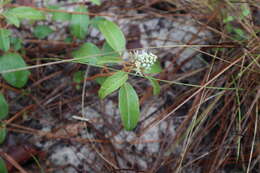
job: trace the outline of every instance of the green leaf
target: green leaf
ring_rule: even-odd
[[[5,139],[7,134],[7,130],[5,126],[5,125],[0,122],[0,144],[2,144],[3,143]]]
[[[136,126],[138,122],[140,115],[139,101],[138,96],[134,89],[129,83],[126,83],[120,88],[119,93],[119,109],[121,117],[122,122],[125,129],[131,131],[129,130],[133,130]]]
[[[232,32],[234,27],[229,23],[228,22],[225,26],[225,28],[229,34],[230,33]]]
[[[0,157],[0,173],[8,173],[8,172],[5,161]]]
[[[8,104],[5,99],[3,94],[1,92],[0,95],[0,120],[2,120],[6,118],[8,114],[9,110],[9,108]]]
[[[102,85],[107,78],[106,76],[100,76],[102,77],[98,77],[94,80],[99,84]]]
[[[89,16],[84,14],[73,14],[71,18],[70,25],[72,35],[80,39],[84,39],[86,37],[88,29],[89,21]],[[87,10],[85,6],[79,6],[76,10],[75,8],[75,12],[87,12]]]
[[[17,7],[12,9],[8,11],[10,14],[14,15],[19,19],[38,20],[42,20],[46,18],[45,17],[44,14],[40,11],[35,9],[35,8],[24,6],[19,6],[21,7]]]
[[[12,24],[16,26],[17,27],[21,26],[20,25],[20,22],[17,16],[12,13],[11,13],[8,11],[4,12],[3,14],[5,17],[8,23],[8,24]]]
[[[74,61],[74,62],[85,63],[96,64],[97,62],[97,57],[100,53],[100,52],[99,48],[94,45],[95,44],[90,43],[86,43],[84,44],[77,50],[73,52],[72,51],[72,55],[75,59],[79,59]]]
[[[249,16],[251,12],[249,8],[244,7],[243,9],[242,7],[243,11],[242,9],[242,14],[244,17]]]
[[[99,0],[89,0],[96,5],[101,5],[101,1]]]
[[[10,70],[14,70],[18,68],[22,68],[27,67],[27,66],[23,59],[19,54],[13,53],[7,53],[0,57],[0,72],[5,80],[11,85],[18,88],[21,88],[27,83],[30,73],[28,70],[24,70],[6,73],[4,73],[2,74],[3,71]]]
[[[108,95],[116,90],[126,82],[128,78],[128,74],[127,73],[122,71],[119,71],[117,72],[111,76],[107,78],[103,84],[102,84],[100,89],[98,93],[100,98],[102,99],[106,97]]]
[[[11,3],[12,0],[1,0],[0,2],[0,6],[3,6],[7,4]]]
[[[42,39],[46,37],[52,33],[53,33],[53,31],[49,26],[43,25],[39,25],[35,27],[33,32],[34,36],[40,39]]]
[[[98,57],[97,60],[97,65],[109,64],[113,64],[122,62],[122,59],[120,57],[106,56],[101,56],[103,57]]]
[[[119,63],[123,61],[119,54],[113,50],[107,42],[106,41],[103,45],[102,50],[102,55],[105,55],[103,56],[98,58],[98,60],[97,64],[101,65],[106,64]]]
[[[157,61],[151,66],[150,70],[145,70],[144,73],[149,74],[156,74],[162,72],[162,67],[161,69],[160,63],[161,62]]]
[[[112,49],[110,45],[106,42],[103,44],[102,50],[102,54],[105,56],[110,56],[119,57],[120,55]]]
[[[223,21],[223,23],[228,23],[234,20],[235,18],[232,16],[227,16]]]
[[[11,45],[15,51],[17,51],[21,49],[22,47],[22,42],[21,38],[15,37],[11,37],[10,41]]]
[[[73,82],[78,83],[82,82],[84,80],[85,72],[83,71],[78,71],[74,73],[73,76]]]
[[[122,53],[123,50],[125,50],[126,42],[125,38],[122,32],[118,26],[114,23],[110,21],[106,20],[99,20],[97,23],[99,29],[103,35],[110,46],[116,51],[120,53]]]
[[[73,38],[69,36],[65,38],[64,42],[67,43],[72,43],[73,39]]]
[[[234,28],[234,32],[241,37],[245,37],[245,33],[242,29],[238,28]]]
[[[97,29],[98,29],[98,24],[100,21],[107,20],[105,18],[100,16],[95,16],[97,17],[92,18],[90,22],[90,23],[92,26],[93,27]]]
[[[158,81],[151,77],[147,76],[145,77],[150,81],[153,88],[153,95],[158,95],[160,92],[160,86],[158,82]]]
[[[4,51],[8,51],[10,47],[10,39],[9,37],[11,33],[9,30],[5,29],[0,29],[0,49]]]
[[[69,21],[71,19],[71,15],[70,13],[62,12],[51,12],[52,16],[52,20],[57,21]],[[54,5],[52,6],[47,7],[50,9],[57,10],[63,10],[65,9],[58,6]]]

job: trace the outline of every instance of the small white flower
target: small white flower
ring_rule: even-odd
[[[142,71],[145,70],[149,70],[154,63],[156,62],[157,58],[157,56],[152,53],[148,53],[144,50],[140,51],[134,51],[129,55],[133,58],[134,66],[135,64],[135,69],[136,73],[140,74],[141,75],[142,75]]]

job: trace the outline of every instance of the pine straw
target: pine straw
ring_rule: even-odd
[[[178,117],[179,110],[185,106],[185,116],[182,116],[174,136],[165,131],[161,141],[141,141],[135,140],[127,144],[131,147],[138,143],[160,143],[160,152],[155,154],[145,153],[140,153],[133,151],[115,149],[114,144],[122,145],[126,142],[110,140],[123,128],[117,127],[105,120],[104,131],[99,131],[95,126],[99,124],[98,120],[88,121],[87,125],[94,137],[93,139],[78,138],[78,130],[85,128],[85,123],[76,123],[68,125],[62,113],[62,107],[67,106],[66,112],[75,113],[74,106],[81,103],[81,94],[72,88],[76,85],[69,82],[61,84],[53,84],[54,89],[46,89],[43,83],[49,81],[53,82],[57,76],[63,74],[70,75],[81,67],[74,67],[68,71],[64,71],[63,66],[57,66],[55,74],[45,75],[41,72],[48,72],[48,68],[41,70],[41,65],[34,64],[35,72],[32,77],[32,93],[26,95],[35,102],[31,104],[21,103],[27,105],[11,117],[7,122],[10,131],[18,132],[18,134],[31,134],[47,141],[56,140],[62,143],[66,142],[80,149],[76,144],[88,145],[98,155],[96,162],[85,162],[95,172],[182,172],[218,172],[222,170],[229,172],[259,172],[260,167],[259,163],[260,147],[259,137],[260,133],[259,123],[260,71],[259,55],[260,49],[259,33],[255,34],[257,28],[253,14],[247,21],[235,21],[234,24],[247,31],[247,38],[242,41],[235,41],[232,34],[227,32],[223,24],[223,8],[227,14],[233,14],[237,7],[225,1],[217,2],[205,1],[201,3],[190,1],[167,1],[167,10],[174,8],[173,16],[177,15],[179,10],[186,15],[192,17],[201,26],[201,30],[210,29],[214,35],[214,45],[221,45],[216,49],[193,48],[199,52],[207,55],[210,59],[207,68],[189,72],[193,74],[200,73],[201,79],[198,87],[186,87],[181,84],[177,88],[176,99],[165,105],[158,111],[149,125],[145,124],[149,117],[141,122],[135,132],[139,138],[144,135],[146,131],[157,126],[163,121],[169,121]],[[37,120],[46,121],[38,113],[54,114],[57,122],[66,124],[58,127],[54,131],[46,133],[24,124],[19,118],[27,111],[34,112],[30,115]],[[126,154],[132,154],[136,157],[145,157],[150,167],[146,170],[140,170],[137,163],[129,163],[128,168],[119,168],[118,158],[127,162]],[[142,104],[151,98],[151,88],[145,90],[141,87],[136,86],[142,95]],[[87,92],[92,97],[86,100],[89,104],[100,104],[94,95],[99,88],[95,87]],[[43,161],[40,163],[46,167],[46,172],[52,172],[56,167]],[[23,94],[21,90],[14,89],[4,84],[0,84],[6,91],[12,90],[19,94]],[[250,1],[249,7],[251,11],[260,10],[255,1]],[[164,84],[161,96],[172,88],[172,84]],[[100,76],[109,74],[105,68],[104,73],[95,74],[86,79],[92,81],[96,75]],[[157,78],[162,80],[167,78],[166,68]],[[42,55],[50,56],[48,51],[41,47]],[[138,8],[148,12],[146,8],[150,4],[146,4]],[[113,134],[109,137],[105,136],[106,130]],[[159,4],[164,1],[154,1],[153,5]],[[181,69],[189,60],[176,68]],[[124,1],[118,1],[116,5],[123,5]],[[187,78],[188,74],[181,74],[180,77]],[[210,86],[216,87],[221,89],[206,88]],[[100,114],[107,115],[100,109]],[[69,131],[72,127],[77,130]],[[104,8],[110,4],[105,3]],[[59,64],[58,61],[52,64]],[[183,50],[188,47],[183,46]],[[51,56],[56,54],[52,52]]]

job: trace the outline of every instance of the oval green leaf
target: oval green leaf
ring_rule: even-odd
[[[9,30],[5,29],[0,29],[0,49],[4,51],[8,51],[10,47],[10,39],[9,37],[11,33]]]
[[[8,11],[4,12],[3,14],[6,19],[8,23],[8,24],[12,24],[16,26],[17,27],[21,26],[20,25],[20,22],[17,16],[13,14]]]
[[[96,78],[95,77],[95,81],[100,85],[102,85],[107,78],[106,76],[101,76]]]
[[[69,21],[71,19],[71,15],[70,13],[62,12],[51,12],[52,16],[52,20],[57,21]],[[47,7],[50,9],[57,10],[63,10],[65,9],[58,6],[54,5],[52,6]]]
[[[116,51],[112,49],[110,45],[106,42],[103,45],[102,49],[101,51],[103,56],[99,57],[98,56],[97,63],[98,65],[109,64],[119,63],[122,62],[122,58],[120,56]]]
[[[8,104],[5,99],[3,94],[1,92],[0,95],[0,120],[2,120],[6,118],[8,114],[9,110],[9,108]]]
[[[23,42],[22,39],[17,37],[11,37],[10,39],[11,47],[16,51],[20,50],[21,49],[23,45],[22,46]]]
[[[140,109],[138,96],[134,89],[129,83],[126,83],[120,88],[119,93],[119,109],[121,117],[122,122],[125,129],[129,131],[134,129],[136,126],[139,120],[140,114]]]
[[[39,25],[35,27],[33,31],[34,36],[40,39],[42,39],[46,37],[52,33],[53,33],[53,31],[49,26],[43,25]]]
[[[86,43],[84,44],[77,50],[73,52],[72,51],[72,56],[76,59],[78,59],[74,61],[79,63],[83,63],[86,64],[84,63],[96,64],[97,62],[97,57],[100,53],[100,51],[98,47],[91,43]]]
[[[5,124],[4,126],[1,122],[0,125],[0,144],[2,144],[3,143],[5,139],[7,134],[7,130],[5,126]]]
[[[124,35],[121,30],[114,22],[106,20],[99,20],[97,23],[99,29],[105,38],[108,44],[116,51],[120,53],[122,53],[123,50],[125,50],[126,42]]]
[[[0,157],[0,173],[8,173],[8,172],[5,161]]]
[[[232,16],[227,16],[224,20],[223,18],[223,23],[228,23],[236,19]]]
[[[158,81],[151,77],[147,76],[146,78],[149,80],[153,88],[153,95],[158,95],[160,92],[160,86],[158,82]]]
[[[73,82],[77,83],[81,83],[84,79],[85,73],[85,71],[78,71],[74,73],[73,76]]]
[[[44,14],[40,11],[34,8],[25,6],[19,6],[21,7],[14,8],[8,11],[10,14],[15,16],[20,19],[37,20],[41,20],[45,19],[45,18]]]
[[[128,74],[127,73],[122,71],[119,71],[117,72],[111,76],[107,78],[101,86],[101,88],[100,88],[98,93],[100,98],[102,99],[105,98],[105,97],[119,88],[126,82],[128,78]]]
[[[70,25],[72,35],[78,38],[79,39],[84,39],[86,37],[88,29],[89,21],[89,16],[84,14],[73,14],[71,18]],[[74,12],[87,12],[87,10],[85,6],[80,6],[74,10],[76,11]]]
[[[99,0],[89,0],[96,5],[101,5],[101,1]]]
[[[13,53],[7,53],[0,57],[0,72],[5,80],[11,85],[18,88],[21,88],[27,83],[30,73],[28,70],[14,71],[16,72],[1,73],[8,70],[15,70],[15,69],[27,67],[27,66],[23,59],[19,54]]]
[[[105,42],[102,47],[102,53],[104,56],[108,56],[119,57],[120,56],[116,51],[112,49],[110,45],[106,42]]]
[[[97,17],[93,17],[90,21],[90,25],[95,28],[98,29],[98,23],[103,20],[107,20],[105,18],[100,16],[95,16]]]
[[[103,57],[98,57],[97,60],[97,65],[112,64],[118,63],[122,62],[122,59],[120,57],[108,56],[101,56]]]
[[[156,61],[151,67],[149,70],[145,70],[144,73],[149,74],[156,74],[162,72],[162,67],[161,69],[160,62],[158,61]]]

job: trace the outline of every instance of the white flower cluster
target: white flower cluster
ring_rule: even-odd
[[[142,71],[145,70],[150,70],[151,66],[156,62],[157,58],[157,56],[152,53],[148,53],[144,50],[140,51],[135,51],[131,53],[131,57],[134,59],[135,69],[137,73],[142,74]]]

